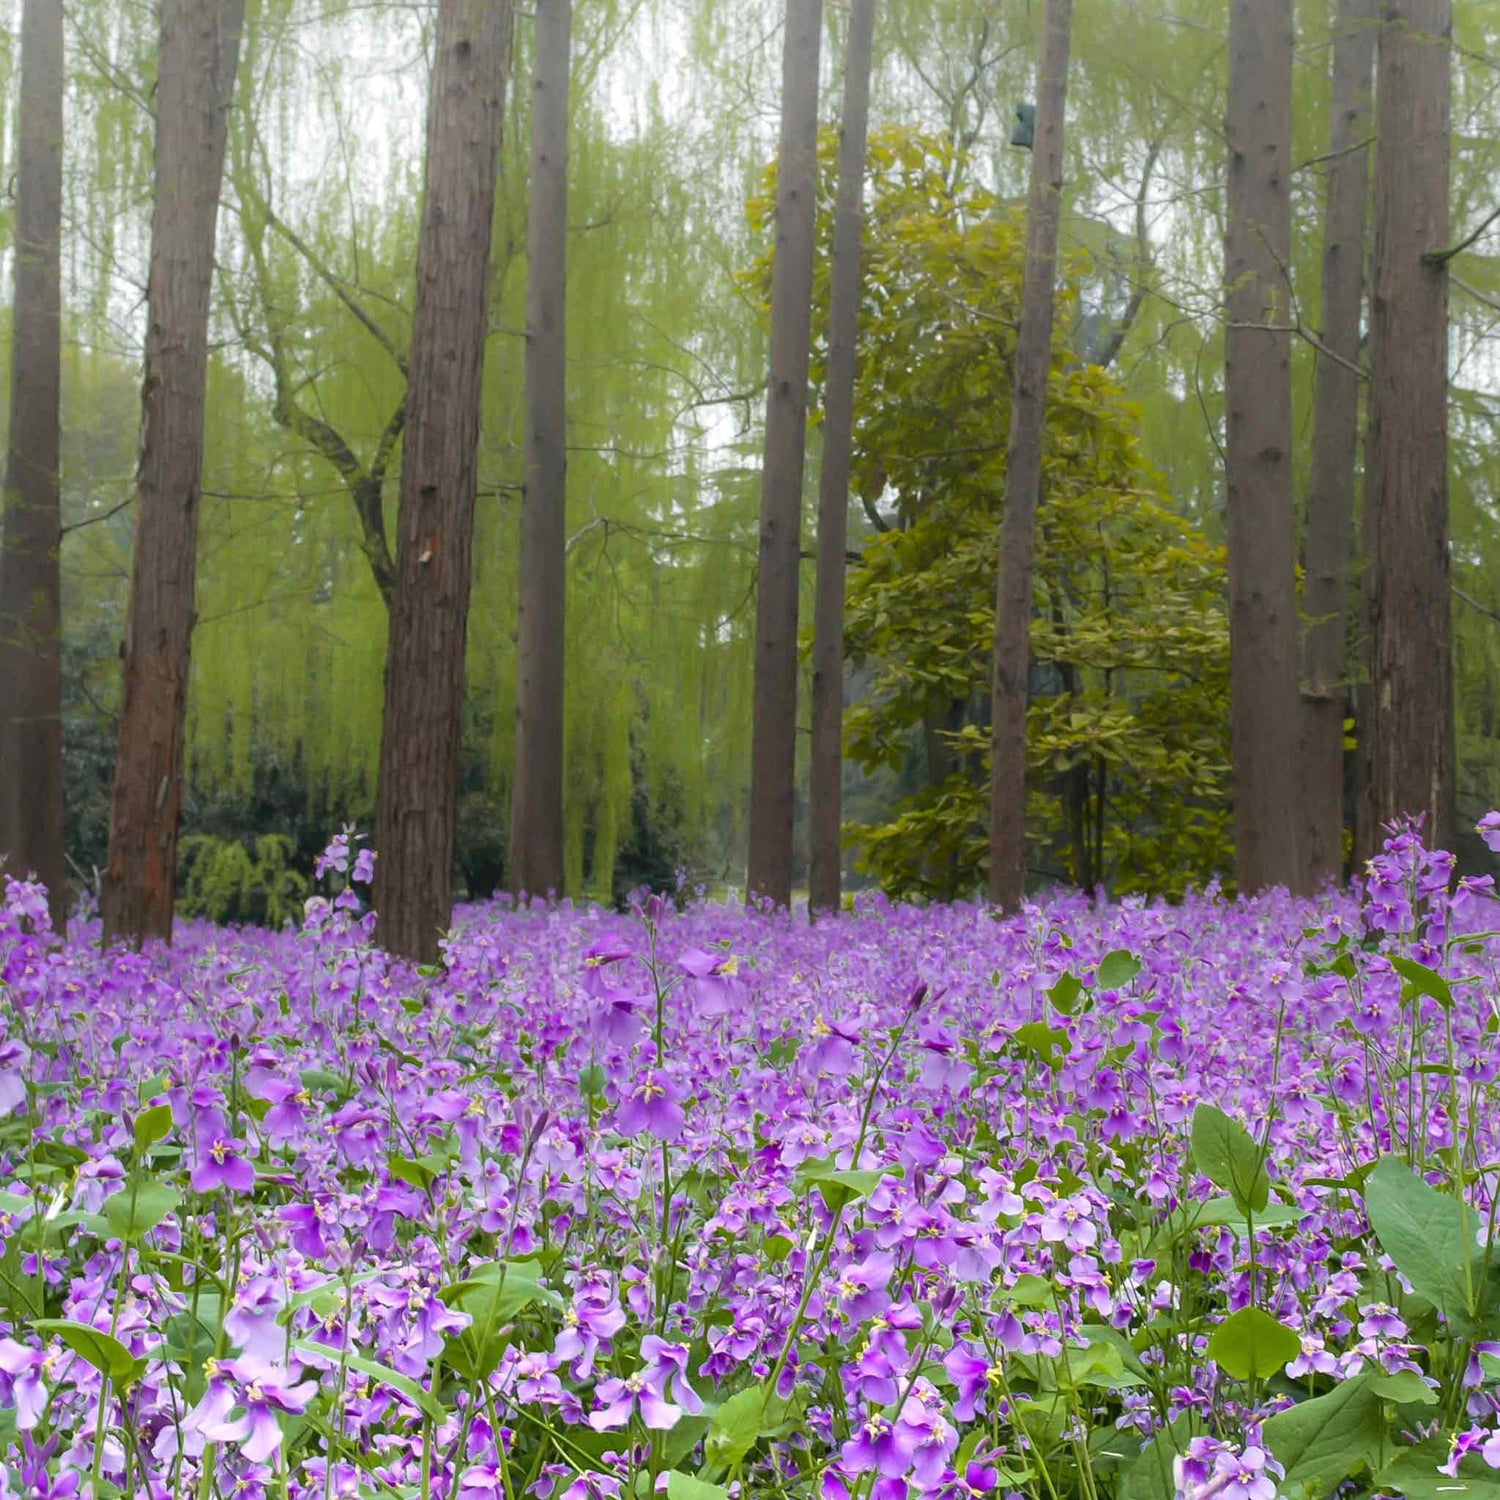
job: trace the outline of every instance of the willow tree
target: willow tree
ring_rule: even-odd
[[[1026,257],[1014,360],[1015,384],[1007,443],[1005,494],[997,575],[991,698],[991,766],[988,894],[991,902],[1010,912],[1018,908],[1024,895],[1026,871],[1026,726],[1036,521],[1041,496],[1043,444],[1050,367],[1058,237],[1061,211],[1064,137],[1071,34],[1072,0],[1049,0],[1045,8],[1028,205]]]
[[[1291,238],[1290,174],[1293,25],[1291,0],[1231,0],[1229,11],[1228,171],[1225,238],[1226,326],[1224,371],[1231,660],[1231,731],[1237,878],[1242,892],[1299,884],[1295,784],[1299,718],[1294,512],[1292,494],[1292,404],[1290,306]]]
[[[59,443],[60,439],[60,334],[63,86],[63,0],[25,0],[21,31],[21,87],[15,215],[15,255],[8,446],[4,480],[3,534],[0,538],[0,767],[0,853],[16,876],[33,873],[47,886],[53,925],[61,930],[65,920],[61,679]]]
[[[564,888],[564,647],[566,623],[566,339],[567,149],[571,0],[537,0],[527,229],[526,410],[525,483],[522,508],[519,568],[514,771],[510,802],[509,882],[512,892],[560,896]]]
[[[182,790],[185,717],[194,611],[198,511],[202,473],[210,300],[220,192],[243,17],[243,0],[162,0],[156,107],[155,177],[134,550],[123,656],[123,694],[111,803],[109,849],[101,902],[105,941],[171,937]]]
[[[797,673],[801,503],[805,449],[817,172],[817,100],[822,0],[787,0],[771,314],[770,370],[766,411],[759,541],[747,894],[788,907],[791,898],[795,796]]]
[[[1339,875],[1343,863],[1344,721],[1349,704],[1347,648],[1360,397],[1360,329],[1363,304],[1371,87],[1377,31],[1374,0],[1339,0],[1334,26],[1329,134],[1322,245],[1322,325],[1317,367],[1311,478],[1308,492],[1302,611],[1307,624],[1303,647],[1300,846],[1304,888],[1312,890]]]
[[[846,552],[859,310],[862,209],[876,0],[853,0],[849,23],[831,263],[819,502],[817,566],[812,659],[812,725],[809,797],[809,900],[813,911],[837,911],[841,900],[841,804]]]
[[[1361,836],[1368,852],[1378,844],[1380,825],[1404,815],[1426,815],[1426,834],[1441,848],[1452,848],[1454,779],[1453,680],[1448,532],[1448,337],[1451,0],[1390,0],[1380,38],[1376,108],[1374,253],[1369,347],[1371,379],[1364,524],[1369,530],[1370,685],[1366,726],[1369,800]]]
[[[392,591],[375,829],[378,860],[374,892],[380,941],[389,951],[431,963],[450,918],[464,668],[485,347],[488,266],[511,26],[510,0],[440,0],[435,58],[429,99],[422,221],[418,246],[407,418],[401,472],[395,584]]]

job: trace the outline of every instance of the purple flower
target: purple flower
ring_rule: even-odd
[[[7,1114],[25,1105],[27,1098],[26,1075],[25,1071],[30,1061],[30,1051],[21,1041],[12,1039],[0,1043],[0,1115]]]
[[[37,1425],[47,1404],[48,1394],[43,1378],[57,1358],[55,1354],[47,1355],[42,1350],[22,1345],[7,1337],[0,1337],[0,1372],[7,1377],[10,1390],[9,1399],[17,1415],[16,1427],[23,1432],[29,1431]]]
[[[854,1435],[841,1446],[841,1458],[845,1467],[857,1474],[873,1470],[884,1476],[900,1478],[911,1469],[912,1442],[910,1433],[904,1430],[898,1431],[897,1425],[879,1412],[873,1412],[854,1428]]]
[[[1259,1447],[1251,1446],[1238,1455],[1223,1451],[1215,1458],[1213,1487],[1222,1500],[1275,1500],[1277,1493],[1276,1479],[1283,1474],[1281,1465],[1272,1460]]]
[[[626,1379],[612,1378],[600,1383],[595,1393],[602,1406],[588,1417],[590,1425],[601,1432],[624,1426],[638,1406],[643,1425],[651,1430],[667,1430],[675,1426],[685,1412],[691,1415],[702,1411],[702,1403],[686,1381],[687,1346],[668,1344],[652,1334],[642,1340],[641,1354],[649,1363]],[[667,1401],[669,1385],[676,1402]]]
[[[584,1281],[575,1290],[574,1299],[563,1315],[564,1325],[555,1342],[553,1352],[559,1361],[574,1360],[573,1373],[580,1380],[592,1376],[595,1356],[602,1342],[608,1342],[625,1324],[626,1316],[606,1283],[599,1281]]]
[[[740,959],[732,954],[717,956],[696,947],[678,955],[678,966],[692,979],[699,1014],[706,1017],[719,1017],[731,1012],[743,993],[744,983],[739,976]]]
[[[249,1193],[254,1186],[255,1174],[251,1163],[239,1153],[244,1143],[229,1136],[216,1134],[209,1138],[196,1141],[197,1160],[190,1174],[191,1186],[195,1192],[206,1193],[221,1189],[236,1193]]]
[[[283,1437],[278,1413],[296,1414],[304,1411],[318,1387],[314,1380],[292,1385],[289,1371],[251,1358],[210,1363],[207,1370],[209,1377],[204,1396],[183,1421],[183,1430],[190,1440],[189,1453],[200,1452],[207,1442],[237,1443],[248,1462],[260,1464],[279,1448]]]
[[[666,1076],[657,1070],[650,1070],[637,1079],[629,1095],[616,1111],[615,1125],[620,1134],[631,1137],[647,1132],[662,1141],[675,1141],[682,1135],[685,1122],[683,1111],[678,1103],[680,1092]]]
[[[1476,827],[1476,831],[1492,853],[1500,854],[1500,811],[1492,810],[1482,817]]]
[[[609,1000],[619,992],[612,981],[611,968],[635,956],[630,949],[611,944],[595,944],[585,954],[583,960],[583,987],[586,993],[596,1000]]]
[[[840,1275],[838,1286],[840,1309],[852,1322],[858,1323],[876,1315],[889,1306],[891,1300],[886,1290],[895,1268],[895,1257],[886,1251],[876,1251],[862,1260],[846,1266]]]

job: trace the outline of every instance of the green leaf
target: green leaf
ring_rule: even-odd
[[[1500,1500],[1500,1474],[1488,1467],[1478,1455],[1469,1454],[1459,1462],[1457,1479],[1439,1471],[1439,1466],[1448,1461],[1449,1445],[1445,1439],[1436,1438],[1405,1450],[1379,1473],[1374,1486],[1382,1492],[1397,1492],[1411,1500],[1450,1500],[1467,1495],[1484,1500]]]
[[[761,1436],[763,1418],[766,1406],[766,1392],[762,1385],[754,1385],[737,1393],[720,1405],[711,1422],[705,1442],[705,1458],[708,1463],[721,1465],[731,1470],[741,1463]]]
[[[1300,1337],[1291,1329],[1261,1309],[1251,1306],[1238,1310],[1215,1329],[1208,1342],[1207,1353],[1226,1373],[1238,1380],[1265,1379],[1277,1373],[1300,1353]]]
[[[133,1130],[134,1143],[138,1153],[143,1153],[167,1136],[171,1128],[172,1120],[171,1107],[165,1103],[146,1108],[136,1119]]]
[[[55,1335],[72,1351],[119,1386],[128,1386],[143,1372],[145,1364],[134,1357],[125,1346],[112,1336],[87,1324],[67,1319],[37,1319],[31,1325],[41,1335]]]
[[[1403,996],[1408,1001],[1419,996],[1424,996],[1434,999],[1446,1010],[1452,1010],[1454,999],[1449,982],[1440,974],[1430,967],[1400,956],[1393,956],[1390,960],[1393,969],[1401,976]]]
[[[1437,1405],[1438,1394],[1420,1375],[1410,1370],[1401,1370],[1393,1373],[1374,1376],[1371,1381],[1371,1388],[1381,1399],[1401,1404]]]
[[[128,1243],[137,1243],[181,1205],[181,1194],[175,1189],[161,1182],[147,1181],[137,1184],[127,1183],[126,1188],[104,1200],[102,1214],[114,1236]]]
[[[1286,1470],[1286,1485],[1304,1484],[1311,1491],[1323,1493],[1375,1461],[1386,1432],[1380,1402],[1366,1377],[1361,1376],[1345,1381],[1325,1395],[1304,1402],[1267,1419],[1262,1428],[1263,1443]]]
[[[1058,1057],[1070,1052],[1070,1041],[1066,1030],[1059,1028],[1051,1028],[1038,1021],[1021,1025],[1013,1034],[1013,1039],[1022,1052],[1035,1057],[1050,1069],[1055,1069]]]
[[[1083,986],[1076,976],[1070,973],[1065,973],[1046,992],[1051,1005],[1061,1014],[1070,1016],[1075,1013],[1078,1000],[1083,992]]]
[[[1476,1236],[1481,1224],[1474,1212],[1455,1198],[1436,1191],[1396,1157],[1384,1157],[1365,1180],[1364,1195],[1366,1212],[1380,1244],[1415,1292],[1440,1310],[1460,1333],[1475,1333],[1483,1311],[1494,1305],[1496,1280],[1500,1265],[1491,1267],[1488,1283]]]
[[[727,1488],[675,1470],[668,1472],[666,1489],[668,1500],[727,1500],[728,1494]]]
[[[1198,1168],[1219,1187],[1230,1194],[1245,1213],[1258,1212],[1268,1205],[1270,1184],[1261,1150],[1245,1128],[1212,1105],[1201,1103],[1194,1110],[1191,1133],[1193,1158]]]
[[[468,1279],[440,1288],[439,1295],[446,1305],[460,1309],[471,1317],[471,1326],[448,1337],[443,1358],[457,1371],[469,1379],[485,1380],[496,1368],[508,1342],[508,1331],[515,1316],[536,1302],[559,1307],[562,1301],[555,1292],[540,1285],[541,1268],[535,1261],[508,1261],[482,1265]]]
[[[668,1465],[675,1467],[689,1458],[709,1429],[711,1416],[707,1413],[690,1416],[683,1416],[665,1437],[662,1446],[663,1462]]]
[[[422,1161],[392,1155],[387,1162],[388,1175],[393,1179],[401,1181],[424,1192],[428,1190],[440,1174]]]
[[[1142,965],[1139,959],[1127,950],[1110,951],[1099,963],[1096,973],[1096,984],[1103,989],[1116,990],[1125,986],[1141,972]]]
[[[378,1362],[348,1351],[344,1351],[306,1339],[296,1339],[293,1346],[320,1356],[336,1364],[342,1363],[350,1369],[360,1372],[406,1396],[421,1410],[439,1424],[447,1419],[447,1410],[437,1398],[414,1380]]]
[[[853,1201],[867,1197],[885,1176],[902,1176],[901,1168],[895,1166],[876,1169],[835,1169],[825,1159],[805,1162],[797,1175],[805,1187],[816,1185],[830,1211],[835,1211]]]

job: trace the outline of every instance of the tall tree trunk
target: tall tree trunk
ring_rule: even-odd
[[[807,399],[817,165],[817,97],[822,0],[787,0],[772,296],[770,365],[760,517],[747,894],[788,907],[791,897],[795,787],[800,524]]]
[[[14,876],[34,874],[47,886],[53,927],[62,931],[66,916],[63,820],[59,573],[60,249],[64,69],[62,0],[26,0],[22,16],[20,111],[15,206],[15,266],[10,403],[0,564],[0,850]]]
[[[1228,321],[1225,356],[1227,523],[1229,560],[1231,727],[1237,873],[1240,890],[1249,894],[1273,885],[1300,886],[1302,873],[1297,860],[1297,799],[1287,793],[1296,783],[1299,713],[1294,517],[1291,464],[1292,420],[1289,317],[1291,80],[1293,47],[1292,0],[1230,0],[1226,276]]]
[[[430,94],[410,362],[409,402],[401,472],[395,585],[390,610],[384,710],[375,821],[378,856],[374,894],[380,942],[390,951],[424,963],[437,960],[439,936],[450,920],[464,663],[487,313],[487,276],[511,25],[510,0],[439,0],[436,52]]]
[[[1372,75],[1377,31],[1374,0],[1339,0],[1333,46],[1331,115],[1322,258],[1322,344],[1317,367],[1312,464],[1304,560],[1303,615],[1307,623],[1303,647],[1300,852],[1304,889],[1313,890],[1340,875],[1343,859],[1344,721],[1348,705],[1347,639],[1354,500],[1358,441],[1360,329],[1364,287],[1364,252]]]
[[[1369,349],[1371,377],[1367,447],[1366,525],[1370,528],[1369,592],[1371,668],[1368,726],[1370,816],[1364,833],[1368,847],[1379,841],[1379,825],[1405,814],[1426,814],[1426,835],[1440,847],[1452,847],[1454,768],[1447,474],[1447,358],[1448,264],[1441,253],[1448,237],[1451,0],[1389,0],[1379,46],[1375,164],[1375,238]]]
[[[521,521],[514,772],[510,807],[509,888],[517,894],[562,895],[564,879],[563,790],[566,469],[565,260],[567,229],[566,179],[571,0],[537,0],[529,199],[527,224],[526,475]]]
[[[1001,530],[993,650],[992,693],[989,898],[1005,911],[1017,910],[1025,894],[1026,729],[1036,517],[1040,499],[1047,388],[1050,368],[1056,260],[1062,196],[1064,135],[1071,34],[1071,0],[1046,0],[1028,206],[1026,255],[1015,359],[1015,387],[1007,449],[1006,485]]]
[[[102,913],[105,940],[170,939],[175,894],[176,848],[182,787],[184,725],[193,620],[198,510],[203,454],[209,311],[220,190],[243,18],[244,0],[162,0],[156,110],[155,182],[132,580],[124,646],[123,699],[112,793],[108,863],[103,880]]]
[[[809,902],[812,911],[837,911],[841,902],[841,752],[844,679],[844,616],[848,505],[857,351],[863,195],[875,10],[875,0],[853,0],[850,17],[829,292],[828,358],[825,384],[814,621],[809,826]]]

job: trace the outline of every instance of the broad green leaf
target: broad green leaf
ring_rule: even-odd
[[[1140,973],[1142,968],[1141,961],[1133,954],[1124,949],[1113,951],[1105,955],[1098,965],[1096,982],[1101,989],[1115,990],[1124,987]]]
[[[762,1385],[753,1385],[737,1393],[720,1405],[711,1422],[705,1442],[705,1457],[707,1462],[722,1465],[731,1470],[743,1461],[761,1435],[766,1405],[766,1391]]]
[[[1013,1034],[1013,1039],[1021,1051],[1037,1058],[1050,1069],[1055,1069],[1058,1057],[1070,1052],[1070,1041],[1065,1029],[1048,1027],[1039,1022],[1031,1022],[1018,1027]]]
[[[350,1352],[337,1349],[310,1340],[296,1339],[293,1345],[337,1364],[342,1363],[350,1369],[360,1372],[406,1396],[421,1410],[439,1424],[447,1419],[447,1410],[437,1398],[414,1380],[378,1362]]]
[[[387,1163],[388,1174],[393,1179],[401,1181],[424,1192],[428,1190],[440,1174],[424,1161],[397,1156],[392,1156]]]
[[[666,1435],[662,1445],[663,1461],[668,1465],[675,1467],[690,1457],[700,1441],[704,1439],[711,1422],[711,1416],[706,1413],[690,1416],[684,1415]]]
[[[1424,996],[1434,999],[1446,1010],[1451,1010],[1455,1000],[1449,983],[1441,974],[1427,966],[1400,956],[1393,956],[1390,961],[1393,968],[1402,978],[1403,997],[1409,1000],[1418,996]]]
[[[1268,1206],[1270,1184],[1261,1150],[1245,1128],[1211,1104],[1201,1103],[1194,1110],[1191,1133],[1193,1158],[1198,1168],[1219,1187],[1230,1194],[1243,1211],[1257,1213]]]
[[[1044,1278],[1030,1273],[1025,1273],[1018,1277],[1014,1285],[1000,1289],[1001,1299],[1017,1306],[1031,1308],[1052,1308],[1055,1304],[1055,1294],[1052,1284]]]
[[[1480,1500],[1500,1500],[1500,1473],[1489,1468],[1478,1455],[1470,1454],[1460,1461],[1456,1478],[1440,1471],[1440,1466],[1448,1461],[1450,1447],[1445,1439],[1435,1438],[1403,1451],[1377,1475],[1374,1486],[1381,1492],[1397,1492],[1411,1500],[1459,1500],[1466,1495]]]
[[[1359,1376],[1343,1382],[1326,1395],[1311,1399],[1266,1419],[1262,1429],[1263,1443],[1285,1468],[1287,1485],[1303,1484],[1316,1494],[1328,1491],[1359,1470],[1375,1463],[1385,1432],[1380,1400],[1365,1377]]]
[[[133,1130],[133,1139],[137,1151],[142,1153],[166,1137],[171,1128],[172,1121],[171,1108],[166,1104],[159,1104],[144,1110],[136,1119]]]
[[[1074,1014],[1080,997],[1083,991],[1083,986],[1076,976],[1070,973],[1065,973],[1046,992],[1051,1005],[1061,1014],[1070,1016]]]
[[[1226,1373],[1238,1380],[1265,1379],[1277,1373],[1300,1352],[1301,1342],[1295,1332],[1261,1309],[1252,1306],[1243,1308],[1233,1314],[1215,1329],[1208,1342],[1207,1353]]]
[[[1381,1399],[1402,1404],[1419,1403],[1425,1405],[1437,1405],[1439,1395],[1419,1374],[1409,1370],[1401,1370],[1393,1373],[1373,1376],[1371,1380],[1371,1388]]]
[[[147,1181],[136,1184],[127,1183],[124,1189],[105,1200],[102,1212],[111,1232],[121,1240],[131,1243],[138,1242],[181,1205],[181,1194],[175,1189],[161,1182]]]
[[[885,1176],[902,1176],[901,1168],[895,1166],[876,1169],[836,1169],[825,1161],[805,1162],[798,1174],[805,1187],[816,1186],[831,1211],[868,1196]]]
[[[1365,1210],[1380,1244],[1417,1294],[1436,1306],[1460,1332],[1474,1333],[1484,1311],[1494,1305],[1495,1280],[1500,1265],[1491,1268],[1488,1283],[1476,1236],[1481,1225],[1475,1213],[1453,1197],[1436,1191],[1396,1157],[1383,1157],[1364,1183]]]
[[[675,1470],[668,1472],[666,1489],[668,1500],[727,1500],[728,1494],[727,1488]]]
[[[554,1307],[562,1305],[558,1294],[540,1285],[541,1268],[533,1261],[511,1261],[483,1264],[466,1280],[441,1288],[438,1296],[449,1306],[460,1309],[471,1317],[470,1327],[449,1336],[445,1344],[444,1360],[469,1379],[486,1379],[497,1366],[509,1340],[508,1331],[515,1316],[537,1301]]]
[[[72,1351],[120,1387],[134,1382],[144,1368],[144,1364],[136,1359],[123,1344],[109,1334],[84,1323],[66,1319],[37,1319],[31,1325],[41,1335],[55,1335]]]

